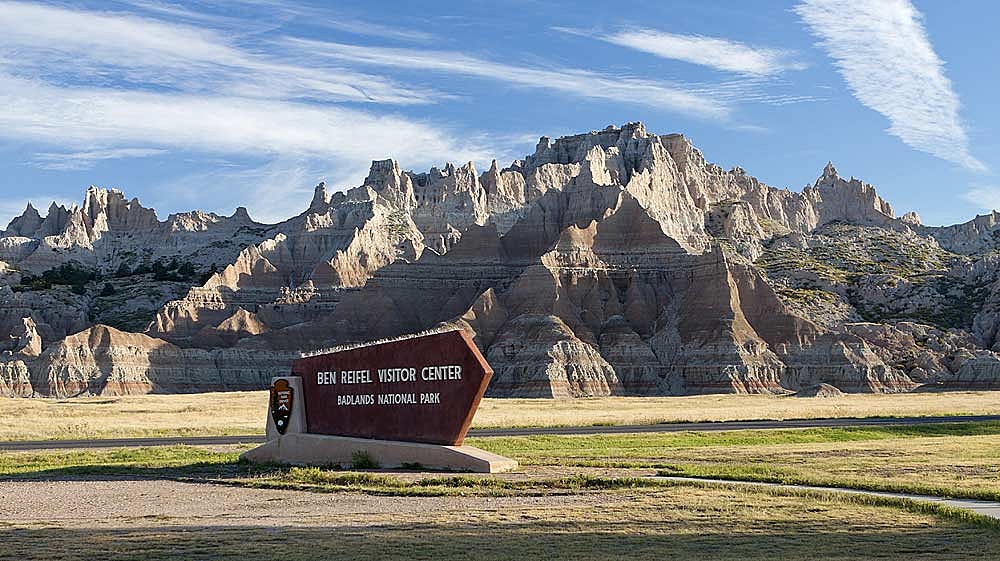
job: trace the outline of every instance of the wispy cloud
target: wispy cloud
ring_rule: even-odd
[[[91,12],[26,3],[0,1],[0,46],[18,55],[0,58],[0,70],[19,76],[38,77],[65,82],[84,80],[90,83],[126,84],[132,88],[191,90],[263,98],[307,98],[330,102],[353,101],[398,104],[429,103],[444,97],[429,89],[413,90],[387,78],[310,60],[307,64],[292,64],[235,44],[224,31],[118,13]],[[83,32],[79,30],[101,30],[97,32]]]
[[[445,156],[460,161],[485,158],[485,150],[458,141],[456,137],[432,125],[395,116],[379,116],[360,110],[338,106],[318,106],[290,101],[184,94],[60,87],[0,74],[0,106],[6,107],[0,114],[0,135],[21,141],[28,140],[86,148],[93,145],[132,144],[149,144],[210,152],[267,155],[296,154],[307,156],[339,158],[356,162],[393,154],[405,154],[412,160],[423,163]]]
[[[963,199],[980,209],[989,211],[1000,210],[1000,187],[980,187],[971,189],[962,194]]]
[[[393,39],[401,41],[428,42],[434,39],[433,34],[417,30],[396,28],[375,23],[370,21],[343,19],[333,19],[327,18],[317,23],[321,26],[357,35],[370,36],[386,39]]]
[[[313,160],[306,158],[280,157],[261,165],[230,167],[221,166],[200,170],[152,183],[152,195],[143,198],[143,202],[156,208],[195,208],[224,215],[232,214],[236,206],[244,206],[248,208],[253,219],[260,222],[275,223],[300,213],[307,208],[311,199],[313,186],[323,177],[320,166]],[[227,195],[233,192],[240,192],[238,201]],[[353,178],[360,182],[364,174],[355,174],[361,176]],[[205,185],[211,185],[214,189],[206,190]]]
[[[960,101],[944,71],[944,63],[936,54],[922,23],[922,16],[908,0],[888,0],[877,2],[857,2],[853,0],[805,0],[794,8],[832,59],[855,97],[863,104],[887,117],[892,125],[887,131],[912,147],[975,171],[983,171],[987,167],[972,155],[967,135],[959,115]]]
[[[283,191],[293,195],[311,188],[314,175],[298,173],[290,162],[305,162],[305,170],[365,170],[373,158],[397,157],[404,166],[418,168],[447,161],[488,161],[489,151],[466,134],[428,121],[374,110],[380,106],[438,102],[449,97],[429,87],[409,87],[385,77],[359,71],[302,53],[283,57],[259,39],[240,38],[233,30],[212,28],[222,21],[210,16],[203,21],[183,12],[185,21],[199,21],[203,27],[148,18],[126,13],[96,12],[0,0],[0,138],[19,145],[39,144],[38,155],[29,163],[50,169],[82,169],[101,159],[151,157],[168,150],[240,157],[254,172],[231,168],[219,170],[233,189],[199,189],[202,197],[208,192],[248,198],[251,212],[271,218]],[[147,7],[176,17],[173,6],[153,3]],[[289,182],[302,179],[307,184],[293,189]],[[289,172],[283,181],[274,174]],[[262,184],[239,183],[241,179]]]
[[[722,38],[685,34],[679,34],[644,28],[626,29],[611,33],[604,33],[554,26],[554,30],[577,35],[583,35],[666,59],[681,61],[722,71],[754,76],[773,75],[789,69],[804,69],[805,65],[794,60],[794,53],[787,50],[755,46]]]
[[[572,68],[547,68],[507,64],[451,51],[359,46],[340,43],[294,38],[285,39],[286,46],[301,49],[336,60],[357,64],[413,70],[425,70],[450,74],[457,74],[506,83],[516,87],[553,91],[576,98],[598,99],[650,106],[660,109],[697,115],[704,118],[723,119],[729,115],[730,110],[727,104],[702,93],[689,91],[682,85],[627,76],[619,76]]]
[[[36,154],[32,160],[32,164],[42,169],[62,171],[91,169],[98,161],[117,159],[150,157],[168,153],[163,149],[137,148],[115,148],[117,149],[90,150],[71,152],[44,152]]]

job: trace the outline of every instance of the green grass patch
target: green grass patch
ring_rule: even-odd
[[[286,471],[276,471],[266,475],[235,480],[231,483],[257,488],[270,488],[324,492],[358,492],[371,495],[390,496],[525,496],[576,493],[590,491],[672,487],[678,483],[638,477],[597,477],[581,475],[544,479],[526,479],[518,480],[460,475],[424,478],[408,481],[395,476],[369,473],[347,473],[311,467],[307,468],[292,468]]]
[[[189,477],[231,474],[242,464],[248,471],[251,466],[239,463],[239,452],[215,452],[193,446],[162,446],[160,447],[125,448],[94,450],[50,451],[0,453],[0,478],[19,479],[41,479],[63,477],[108,476],[185,476]]]
[[[982,422],[978,423],[952,423],[900,426],[761,430],[627,434],[568,436],[546,435],[515,437],[470,438],[465,443],[499,454],[513,457],[524,463],[561,464],[574,465],[578,459],[596,459],[639,460],[646,458],[663,456],[663,450],[726,446],[770,446],[786,444],[849,442],[912,438],[1000,435],[1000,422]],[[642,467],[650,465],[640,462],[629,464],[635,467]]]
[[[985,528],[1000,532],[1000,520],[969,510],[933,502],[900,497],[894,497],[836,492],[829,492],[807,489],[779,488],[763,486],[753,486],[753,492],[780,497],[801,497],[826,501],[832,501],[866,507],[883,507],[896,508],[915,514],[925,514]],[[739,490],[747,487],[712,483],[705,483],[709,487],[718,485],[724,488]],[[697,481],[691,484],[698,485]]]
[[[813,477],[801,475],[793,469],[779,467],[736,465],[725,466],[669,465],[658,469],[657,475],[740,481],[837,488],[844,488],[871,491],[921,495],[948,498],[1000,501],[1000,489],[963,489],[950,486],[929,484],[921,481],[895,482],[873,478],[833,477]]]
[[[524,465],[582,467],[655,469],[664,475],[847,488],[1000,501],[1000,422],[903,426],[570,436],[499,437],[467,439],[469,444],[516,459]],[[220,452],[189,446],[170,446],[149,448],[0,453],[0,479],[42,479],[108,477],[182,478],[270,488],[300,489],[326,492],[349,491],[385,495],[524,495],[579,492],[595,489],[639,488],[650,484],[646,479],[627,477],[563,477],[541,480],[441,474],[431,478],[403,477],[371,472],[348,472],[332,469],[255,466],[238,461],[238,451]]]

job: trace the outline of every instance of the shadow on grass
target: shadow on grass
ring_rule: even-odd
[[[586,561],[612,559],[646,560],[709,559],[764,561],[902,559],[912,560],[949,559],[981,559],[991,551],[1000,551],[1000,535],[949,523],[930,526],[912,522],[889,528],[885,519],[875,528],[855,524],[836,526],[814,516],[769,524],[747,519],[745,527],[735,527],[715,519],[673,519],[669,511],[654,519],[631,516],[624,510],[619,521],[590,521],[578,516],[559,520],[541,520],[513,511],[508,517],[520,520],[474,520],[446,523],[413,523],[367,525],[363,520],[318,527],[228,526],[171,525],[168,519],[148,519],[129,523],[130,528],[90,528],[0,529],[0,560],[65,559],[104,559],[109,561],[182,559],[193,560],[238,559],[242,561],[266,560],[347,559],[475,559],[485,561],[508,559],[533,559]]]
[[[238,461],[224,463],[214,462],[202,462],[173,466],[99,465],[79,465],[36,470],[0,476],[0,481],[107,481],[140,480],[208,481],[232,478],[280,474],[287,472],[288,468],[282,466],[256,465]]]

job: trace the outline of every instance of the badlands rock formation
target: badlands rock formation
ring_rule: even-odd
[[[205,266],[215,262],[220,265],[230,262],[246,244],[260,242],[261,225],[252,221],[244,208],[240,207],[232,217],[223,217],[198,211],[172,215],[164,222],[159,221],[154,210],[145,208],[135,199],[128,201],[121,190],[92,187],[86,193],[83,207],[75,206],[69,209],[52,203],[44,219],[30,203],[22,215],[14,219],[7,228],[0,243],[0,259],[26,273],[39,273],[72,260],[108,274],[124,264],[134,267],[144,261],[154,261],[158,258],[180,258]]]
[[[262,387],[302,351],[456,325],[471,331],[496,372],[490,396],[672,395],[709,392],[900,392],[920,388],[1000,388],[1000,262],[994,254],[998,220],[991,215],[948,228],[924,227],[912,212],[899,219],[871,185],[841,177],[831,164],[801,193],[766,186],[738,167],[728,171],[708,162],[683,135],[655,135],[634,123],[554,140],[542,137],[533,154],[502,169],[495,161],[481,174],[471,162],[413,174],[391,160],[375,161],[363,185],[333,194],[321,183],[304,213],[274,226],[256,224],[242,211],[229,218],[193,212],[158,221],[154,212],[112,190],[90,189],[82,208],[52,207],[44,218],[30,206],[0,238],[0,339],[10,339],[0,366],[0,394],[60,395],[220,390]],[[99,277],[71,287],[39,281],[38,275],[71,261]],[[205,282],[183,282],[195,270]],[[132,334],[101,322],[145,332]]]

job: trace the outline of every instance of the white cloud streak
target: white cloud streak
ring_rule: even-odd
[[[422,31],[406,29],[399,29],[367,21],[360,20],[336,19],[325,18],[316,23],[321,26],[357,35],[372,36],[384,39],[392,39],[400,41],[427,42],[434,40],[434,35]]]
[[[944,63],[936,54],[922,23],[922,16],[908,0],[888,0],[877,2],[857,2],[853,0],[805,0],[794,8],[831,58],[853,94],[862,104],[884,115],[890,122],[889,132],[911,147],[975,171],[986,171],[986,166],[971,154],[967,134],[959,117],[960,101],[944,71]]]
[[[69,81],[74,78],[84,78],[89,82],[118,78],[135,87],[153,87],[269,98],[303,97],[331,102],[352,101],[397,104],[430,103],[442,97],[431,90],[415,91],[386,78],[323,64],[289,64],[235,45],[221,31],[175,23],[168,23],[127,14],[89,12],[18,2],[0,1],[0,47],[17,55],[0,58],[0,69],[21,76],[43,76]]]
[[[65,153],[61,152],[44,152],[36,154],[32,160],[32,164],[42,169],[61,171],[91,169],[98,161],[128,158],[142,158],[160,155],[167,153],[165,149],[135,148],[118,148],[114,149],[92,150]]]
[[[373,158],[397,157],[403,166],[417,168],[449,161],[489,161],[487,149],[440,125],[392,114],[378,114],[365,108],[378,104],[430,103],[448,98],[430,88],[410,89],[389,79],[302,55],[284,59],[237,44],[232,33],[117,13],[91,12],[18,2],[0,2],[0,137],[18,145],[45,145],[28,165],[64,170],[83,169],[101,159],[151,157],[165,150],[181,150],[204,154],[250,156],[257,160],[253,174],[238,168],[219,170],[215,177],[230,177],[225,188],[203,183],[199,192],[225,193],[225,198],[248,197],[251,213],[273,219],[275,209],[283,208],[282,191],[294,195],[313,184],[292,188],[288,181],[308,177],[290,172],[286,181],[276,181],[275,173],[294,170],[287,162],[306,162],[307,169],[365,170]],[[290,207],[309,203],[305,200],[288,202]],[[343,101],[367,103],[346,107]]]
[[[219,168],[203,170],[166,180],[152,185],[153,195],[142,199],[156,208],[170,207],[197,208],[228,216],[235,210],[234,202],[229,193],[241,193],[236,204],[249,208],[252,219],[260,222],[277,223],[303,212],[311,202],[314,186],[320,181],[325,181],[329,191],[343,191],[361,184],[369,170],[369,165],[359,162],[354,166],[337,165],[334,170],[314,160],[291,157],[282,157],[258,166],[244,166],[234,169]],[[205,185],[211,185],[214,189],[206,190]]]
[[[133,144],[153,144],[210,152],[271,155],[292,154],[347,159],[355,162],[393,154],[407,154],[413,161],[428,162],[440,157],[449,157],[462,161],[484,157],[485,152],[462,146],[449,135],[430,125],[393,116],[376,116],[364,111],[336,106],[319,106],[288,101],[182,94],[57,87],[23,79],[0,75],[0,103],[5,109],[0,115],[0,135],[13,139],[85,147],[115,143]]]
[[[1000,187],[979,187],[969,190],[962,194],[962,198],[982,210],[991,211],[1000,210]]]
[[[804,64],[793,61],[793,53],[780,49],[753,46],[726,39],[699,35],[679,34],[644,28],[626,29],[610,34],[593,33],[569,28],[556,27],[555,30],[590,37],[666,59],[680,61],[711,68],[721,71],[753,76],[774,75],[786,70],[797,70],[805,68]]]
[[[348,63],[414,70],[425,70],[450,74],[457,74],[506,83],[516,87],[552,91],[578,98],[596,99],[643,105],[713,119],[725,119],[731,113],[728,105],[707,95],[687,91],[684,87],[653,80],[603,74],[586,70],[567,68],[539,68],[500,63],[456,52],[445,51],[378,47],[364,47],[332,42],[290,38],[284,41],[287,46]]]

